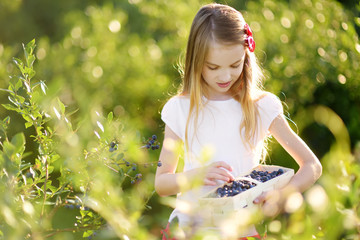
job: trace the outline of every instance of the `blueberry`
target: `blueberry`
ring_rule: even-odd
[[[158,167],[161,167],[162,165],[163,164],[159,161],[157,164]]]
[[[261,178],[261,182],[267,182],[265,181],[269,180],[267,176],[262,176]]]
[[[115,149],[111,147],[109,148],[109,152],[112,152],[116,150],[117,149]]]
[[[110,147],[113,148],[117,145],[116,144],[113,140],[110,144]]]
[[[151,145],[152,145],[156,142],[154,140],[150,140],[149,143]]]
[[[157,140],[157,136],[155,135],[153,135],[152,138],[153,140]]]
[[[27,178],[33,178],[34,177],[32,173],[31,172],[27,172],[26,175]]]
[[[133,166],[132,169],[132,171],[135,171],[136,170],[136,166]]]
[[[151,146],[151,144],[146,144],[146,148],[149,149]]]

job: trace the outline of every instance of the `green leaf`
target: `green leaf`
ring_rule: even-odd
[[[47,87],[45,83],[46,82],[40,81],[40,85],[43,92],[45,96],[46,94],[46,89]]]
[[[52,186],[52,182],[53,181],[49,180],[47,182],[47,190],[49,190],[53,193],[55,193],[57,190],[58,189],[54,186]]]
[[[19,59],[14,57],[13,60],[13,61],[16,65],[18,68],[22,68],[23,70],[24,65],[22,61],[22,60]]]
[[[11,142],[14,146],[15,147],[15,151],[18,153],[22,153],[25,149],[25,138],[24,133],[21,132],[21,133],[16,134],[11,140]]]
[[[88,230],[83,233],[83,238],[86,238],[92,236],[93,232],[93,230]]]
[[[24,80],[24,84],[28,93],[31,93],[31,88],[29,84],[25,81]]]
[[[107,117],[108,122],[111,122],[113,119],[113,112],[109,112],[109,113]]]
[[[57,98],[58,104],[60,108],[61,114],[64,115],[65,113],[65,106],[61,101],[59,98]]]
[[[15,152],[15,148],[12,144],[8,142],[4,142],[3,145],[3,151],[10,159],[11,157],[14,153]]]
[[[17,101],[17,103],[23,104],[24,103],[26,99],[23,97],[19,95],[16,95],[15,98]]]
[[[30,79],[34,77],[36,73],[33,69],[26,66],[25,65],[24,71],[25,75],[27,75]]]
[[[31,40],[26,46],[23,44],[24,53],[27,64],[28,67],[32,67],[33,63],[35,60],[35,56],[33,54],[34,50],[36,46],[35,41],[35,39]]]
[[[15,92],[11,91],[12,90],[0,88],[0,91],[4,91],[8,92],[12,94],[15,94]]]
[[[30,52],[31,49],[31,55],[32,53],[32,52],[36,46],[35,41],[35,39],[32,39],[31,41],[27,43],[26,47],[26,51]]]
[[[16,99],[12,98],[14,97],[8,96],[9,101],[14,104],[14,105],[19,107],[20,106],[18,102],[17,103]]]
[[[117,155],[116,159],[117,161],[121,160],[124,156],[124,153],[121,153]]]
[[[25,171],[24,170],[29,168],[33,165],[30,163],[26,163],[22,162],[19,167],[20,172],[21,171]]]
[[[53,172],[54,168],[54,166],[48,166],[48,173],[51,174]]]
[[[13,58],[13,61],[21,72],[24,77],[26,73],[25,72],[24,66],[25,67],[23,63],[20,59],[16,58]]]
[[[22,110],[18,108],[13,106],[14,105],[6,104],[2,104],[2,106],[6,109],[11,111],[15,111],[20,113],[24,112]]]
[[[3,123],[5,123],[7,125],[11,124],[10,123],[10,116],[8,116],[4,118]]]
[[[122,168],[119,169],[119,174],[122,179],[124,176],[124,172]]]
[[[23,82],[21,78],[19,78],[14,87],[15,89],[14,90],[16,91],[23,86]]]
[[[67,116],[70,116],[79,111],[78,107],[77,109],[76,109],[69,113],[67,113]]]
[[[58,195],[64,193],[70,192],[70,190],[60,190],[62,191],[58,191],[54,193],[54,195]]]

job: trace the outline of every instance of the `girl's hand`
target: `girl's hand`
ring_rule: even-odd
[[[287,185],[289,186],[284,187],[284,188],[266,192],[264,192],[253,201],[254,204],[258,204],[262,206],[262,208],[264,215],[271,217],[273,217],[277,215],[282,212],[283,212],[286,202],[289,196],[294,193],[299,192],[294,187]]]
[[[215,180],[221,180],[227,182],[233,181],[234,179],[233,175],[230,172],[232,171],[232,167],[223,161],[218,161],[213,163],[206,167],[205,171],[205,175],[204,184],[213,186],[217,184]]]
[[[284,200],[281,191],[277,190],[273,190],[273,191],[264,192],[253,201],[254,204],[259,204],[262,208],[263,214],[267,216],[273,217],[277,215],[282,211],[284,203]]]

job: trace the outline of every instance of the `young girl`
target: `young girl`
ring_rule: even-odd
[[[166,123],[164,141],[160,156],[161,166],[156,169],[155,188],[160,197],[177,194],[176,208],[170,216],[169,223],[177,217],[180,228],[184,230],[187,240],[193,232],[202,228],[206,219],[199,209],[198,198],[223,183],[228,182],[258,165],[262,156],[266,138],[272,135],[296,161],[301,166],[288,185],[280,190],[264,193],[255,200],[254,204],[260,204],[265,212],[273,215],[279,213],[287,195],[293,191],[302,192],[311,186],[321,175],[322,167],[317,158],[302,140],[292,131],[283,115],[282,104],[275,95],[261,90],[262,75],[254,54],[255,44],[250,27],[245,21],[240,12],[228,6],[219,4],[211,4],[201,7],[193,21],[188,41],[183,76],[182,91],[167,102],[162,111],[162,120]],[[182,172],[176,172],[179,156],[174,147],[178,141],[184,143],[184,166]],[[251,226],[241,232],[239,237],[258,236],[255,227]],[[221,236],[221,228],[217,229]]]

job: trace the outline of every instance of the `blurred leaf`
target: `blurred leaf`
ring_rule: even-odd
[[[15,151],[19,153],[23,153],[22,152],[24,149],[25,142],[25,138],[24,133],[21,132],[21,133],[16,134],[11,140],[11,142],[14,146],[15,147]]]
[[[113,112],[109,112],[108,116],[107,117],[107,121],[110,123],[113,119]]]
[[[57,98],[57,101],[60,108],[60,112],[62,116],[63,115],[65,114],[65,106],[59,98]]]

